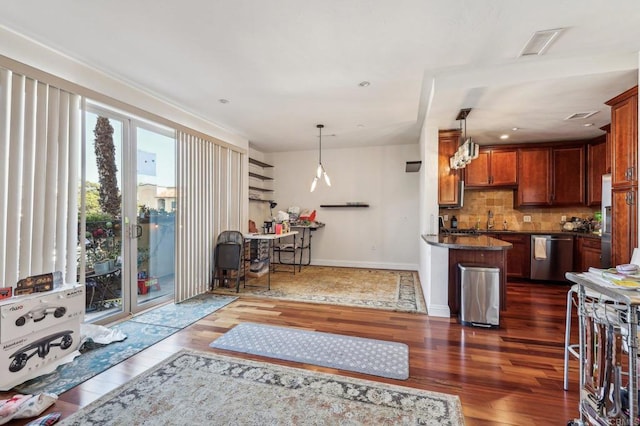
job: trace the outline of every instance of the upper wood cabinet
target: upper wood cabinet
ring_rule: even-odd
[[[551,204],[557,206],[573,206],[585,204],[585,155],[584,145],[570,147],[552,148],[552,185]]]
[[[551,204],[551,175],[550,171],[551,159],[551,148],[538,148],[524,149],[519,149],[518,156],[519,160],[518,179],[519,183],[515,199],[518,206],[538,206]]]
[[[605,131],[605,174],[611,173],[612,156],[611,139],[611,124],[606,125],[601,127],[601,130]]]
[[[518,161],[517,150],[513,149],[504,150],[496,149],[480,148],[479,157],[466,166],[465,171],[465,188],[509,187],[517,186],[517,169]]]
[[[438,185],[438,202],[441,207],[446,207],[459,206],[460,202],[460,193],[459,188],[461,177],[461,172],[450,168],[449,158],[457,151],[460,141],[461,130],[445,130],[439,132],[438,155],[438,170],[439,174]]]
[[[518,154],[519,161],[517,194],[515,198],[517,206],[568,206],[585,205],[585,168],[584,149],[583,145],[575,146],[526,148],[519,149]]]
[[[638,107],[637,99],[638,95],[638,88],[636,86],[605,103],[611,107],[611,136],[612,162],[611,166],[612,180],[612,187],[626,187],[632,185],[637,185],[637,155],[638,131],[637,129]]]
[[[587,206],[594,206],[601,205],[602,199],[602,175],[608,173],[606,166],[607,152],[606,137],[604,136],[595,143],[587,145]]]

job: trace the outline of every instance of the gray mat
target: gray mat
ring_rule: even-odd
[[[389,378],[405,380],[409,377],[408,346],[401,343],[303,330],[291,328],[249,323],[241,323],[210,344],[211,347],[245,353],[335,368]]]

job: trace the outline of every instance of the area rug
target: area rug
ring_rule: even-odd
[[[15,387],[14,390],[24,394],[50,393],[59,394],[87,380],[143,350],[177,332],[188,325],[236,300],[236,297],[222,296],[204,294],[178,304],[172,304],[157,308],[139,316],[115,325],[111,327],[127,335],[127,339],[104,346],[94,347],[76,358],[72,362],[60,366],[52,373],[35,378]]]
[[[184,350],[176,354],[82,409],[61,423],[67,425],[85,425],[89,424],[110,425],[150,424],[155,425],[331,425],[335,424],[356,425],[410,424],[431,425],[463,425],[464,421],[458,396],[392,385],[223,356],[216,354]]]
[[[249,277],[245,286],[241,286],[239,295],[273,298],[296,301],[372,308],[408,312],[426,313],[426,307],[417,273],[413,271],[404,271],[358,268],[311,266],[303,267],[301,272],[291,273],[291,267],[276,265],[277,272],[271,272],[271,289],[267,290],[267,275],[256,278]],[[235,288],[218,287],[213,291],[218,294],[231,294],[236,295]]]
[[[250,323],[240,323],[210,344],[211,347],[245,353],[351,371],[396,379],[406,380],[409,376],[408,346],[402,343],[297,329],[293,328]]]

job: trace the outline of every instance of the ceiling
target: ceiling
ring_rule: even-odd
[[[317,123],[324,123],[323,147],[332,148],[417,143],[425,115],[429,125],[442,129],[460,127],[456,117],[460,108],[473,108],[466,121],[467,135],[482,145],[500,143],[499,135],[510,134],[508,143],[592,138],[604,133],[598,128],[610,122],[606,100],[637,84],[640,46],[640,3],[636,0],[536,0],[322,0],[185,0],[173,2],[114,0],[103,2],[71,0],[3,0],[0,4],[0,25],[155,95],[247,139],[252,147],[264,152],[314,149],[317,145]],[[566,28],[544,55],[517,57],[527,41],[536,30]],[[571,114],[596,111],[589,119],[564,120]]]

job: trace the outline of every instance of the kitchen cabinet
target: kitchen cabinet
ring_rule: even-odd
[[[584,145],[574,146],[552,148],[552,183],[551,204],[557,206],[572,206],[585,204],[585,164]]]
[[[465,171],[465,188],[477,188],[500,187],[517,186],[517,169],[518,161],[517,150],[513,149],[504,150],[489,148],[480,148],[479,157],[466,166]]]
[[[438,154],[438,202],[441,207],[458,207],[460,204],[460,192],[459,188],[461,181],[461,174],[459,170],[450,169],[449,158],[455,153],[458,148],[461,134],[460,130],[445,130],[439,131]]]
[[[595,238],[582,236],[576,236],[575,240],[574,255],[574,270],[581,272],[587,271],[591,267],[601,268],[601,242],[599,238]]]
[[[612,190],[612,265],[617,265],[629,263],[634,249],[637,245],[637,197],[638,191],[636,186],[624,189],[617,188]]]
[[[518,207],[533,206],[542,206],[551,204],[551,176],[549,172],[551,164],[551,152],[550,148],[523,148],[518,151],[519,166],[518,173],[518,187],[515,199]]]
[[[637,86],[606,102],[611,108],[611,138],[612,160],[612,188],[625,187],[633,185],[637,185],[637,116],[638,111],[637,96]]]
[[[490,235],[496,238],[511,243],[512,247],[507,253],[507,257],[506,261],[507,265],[507,278],[521,278],[528,279],[530,276],[530,258],[531,254],[530,249],[530,243],[531,239],[529,234],[509,233],[498,233]]]
[[[585,173],[584,144],[575,145],[552,147],[520,148],[518,152],[519,165],[518,174],[518,186],[516,199],[517,207],[538,206],[570,206],[585,205]]]
[[[605,135],[602,137],[597,139],[595,143],[587,145],[587,206],[597,206],[601,205],[602,199],[602,175],[608,173],[606,167],[606,152],[607,148]]]
[[[637,176],[638,112],[638,91],[637,85],[605,103],[611,107],[611,126],[610,130],[611,146],[612,202],[612,265],[629,263],[633,250],[637,245],[637,206],[638,184]]]
[[[611,173],[612,154],[611,141],[611,126],[612,125],[608,124],[599,128],[605,132],[605,174]]]

